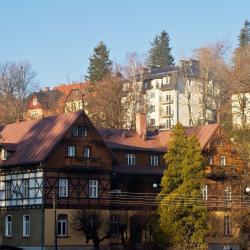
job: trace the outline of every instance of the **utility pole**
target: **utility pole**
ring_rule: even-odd
[[[52,195],[53,203],[54,219],[54,250],[57,250],[57,220],[56,215],[57,217],[56,212],[56,203],[55,192],[53,188]]]

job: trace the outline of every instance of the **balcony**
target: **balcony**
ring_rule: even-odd
[[[208,165],[205,170],[205,173],[207,177],[214,178],[225,178],[231,176],[236,176],[241,175],[235,166],[225,165],[227,166],[213,165]]]
[[[99,158],[93,158],[75,157],[65,157],[65,166],[70,167],[75,167],[92,168],[101,168],[101,159]]]

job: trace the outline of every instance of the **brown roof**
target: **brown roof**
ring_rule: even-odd
[[[131,150],[153,151],[166,152],[168,145],[170,141],[172,132],[170,131],[161,131],[158,133],[153,134],[149,134],[146,140],[134,132],[132,131],[128,131],[117,129],[98,128],[99,132],[102,136],[107,145],[112,149]],[[218,124],[210,124],[210,125],[190,127],[185,129],[188,136],[195,135],[199,142],[202,150],[206,147],[211,137],[215,133],[219,126]]]
[[[0,161],[0,165],[4,166],[17,165],[22,165],[43,162],[55,146],[61,139],[76,120],[80,115],[84,114],[81,112],[75,112],[56,116],[52,116],[40,119],[10,124],[3,127],[0,133],[0,137],[3,145],[8,150],[7,144],[12,144],[11,148],[16,151],[11,155],[10,155],[6,161]]]

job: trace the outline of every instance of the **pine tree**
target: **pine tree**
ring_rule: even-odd
[[[241,47],[245,47],[245,46],[250,44],[250,22],[247,20],[245,20],[244,25],[240,32],[240,34],[238,38],[239,38],[239,46]]]
[[[169,240],[170,244],[179,249],[201,249],[206,247],[205,238],[207,231],[206,221],[207,219],[207,212],[201,198],[201,189],[204,179],[204,160],[202,156],[198,141],[195,137],[187,137],[184,129],[182,125],[177,124],[174,129],[171,142],[165,155],[165,159],[167,164],[167,168],[164,173],[161,184],[162,185],[162,189],[159,195],[160,203],[158,210],[160,217],[160,225],[165,235]]]
[[[157,35],[154,39],[152,43],[151,41],[151,46],[152,46],[149,52],[149,64],[150,66],[159,67],[166,67],[170,65],[173,65],[174,61],[174,59],[172,55],[171,54],[171,48],[169,45],[169,41],[170,41],[168,33],[165,32],[167,31],[162,31],[160,35]]]
[[[109,50],[108,50],[106,45],[102,42],[101,42],[94,48],[94,52],[93,54],[89,59],[90,63],[88,69],[88,75],[84,77],[88,80],[93,83],[104,80],[105,78],[111,74],[112,70],[112,62],[109,58]]]

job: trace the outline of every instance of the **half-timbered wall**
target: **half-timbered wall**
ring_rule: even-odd
[[[0,176],[0,207],[20,206],[37,205],[41,205],[43,197],[43,171],[40,169],[34,171],[18,172],[7,172],[9,173],[2,172]]]

